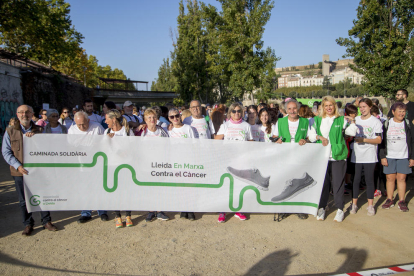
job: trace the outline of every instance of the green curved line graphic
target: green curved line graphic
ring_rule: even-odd
[[[46,167],[69,168],[82,167],[89,168],[94,167],[97,163],[98,157],[102,157],[104,162],[103,171],[103,187],[107,193],[114,192],[118,186],[118,178],[119,172],[123,169],[128,169],[131,173],[133,182],[139,186],[174,187],[203,188],[221,188],[224,184],[225,178],[228,178],[230,182],[229,195],[229,206],[230,210],[235,212],[242,209],[245,191],[252,190],[256,193],[256,200],[261,205],[285,205],[306,206],[318,208],[318,204],[307,202],[283,202],[279,203],[267,202],[261,201],[260,192],[255,186],[245,186],[241,191],[239,195],[239,204],[236,208],[233,205],[234,198],[233,194],[234,186],[234,179],[232,175],[228,173],[224,173],[220,178],[220,182],[217,184],[184,183],[170,183],[148,182],[140,182],[136,177],[136,172],[134,168],[127,164],[118,165],[114,172],[114,184],[112,188],[108,187],[107,178],[108,162],[108,158],[106,154],[102,152],[97,152],[93,157],[92,163],[25,163],[23,167]]]

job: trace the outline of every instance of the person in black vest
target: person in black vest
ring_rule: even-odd
[[[23,175],[28,175],[29,173],[23,166],[23,134],[30,138],[36,133],[43,133],[43,128],[34,124],[31,120],[34,113],[32,107],[26,105],[22,105],[17,108],[17,116],[20,122],[20,124],[8,128],[4,135],[3,140],[2,153],[5,160],[10,166],[11,174],[15,181],[15,185],[19,198],[19,204],[25,228],[21,235],[29,236],[33,232],[34,220],[31,213],[27,212],[24,190],[23,179]],[[41,220],[44,229],[48,229],[50,231],[57,231],[57,228],[51,222],[50,211],[41,211]]]

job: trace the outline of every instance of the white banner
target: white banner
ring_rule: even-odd
[[[29,171],[29,175],[24,176],[26,203],[29,212],[45,210],[102,210],[224,212],[305,213],[316,215],[329,155],[329,147],[324,147],[320,144],[307,144],[303,146],[288,143],[282,144],[254,142],[226,141],[199,139],[182,139],[139,137],[115,137],[84,135],[60,135],[48,134],[34,136],[30,138],[24,137],[24,167]]]

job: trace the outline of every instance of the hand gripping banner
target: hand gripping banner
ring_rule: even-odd
[[[29,212],[45,210],[108,210],[222,212],[305,213],[316,215],[327,166],[330,149],[319,144],[307,144],[303,146],[287,143],[281,144],[258,142],[225,141],[201,139],[182,139],[139,137],[116,137],[84,135],[39,135],[29,138],[24,136],[24,167],[29,171],[29,175],[24,176],[26,203]]]

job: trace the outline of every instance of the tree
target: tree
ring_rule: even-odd
[[[160,67],[158,71],[158,78],[154,81],[152,83],[151,87],[151,91],[170,91],[168,92],[174,91],[176,85],[176,81],[172,71],[172,69],[169,62],[169,58],[165,59],[167,60],[163,59],[163,63]]]
[[[19,54],[25,57],[39,61],[52,67],[61,62],[67,61],[68,58],[75,58],[79,53],[79,46],[82,42],[83,36],[75,30],[71,23],[69,15],[70,9],[70,5],[62,0],[41,0],[37,1],[27,0],[4,0],[0,8],[0,44],[4,46],[7,51]]]
[[[276,73],[274,69],[276,67],[276,63],[280,58],[276,57],[275,51],[268,47],[265,52],[263,59],[263,63],[264,67],[260,76],[261,85],[259,90],[255,92],[255,97],[261,102],[266,102],[275,95],[273,93],[277,85],[277,77]]]
[[[414,34],[414,2],[410,0],[365,0],[360,2],[357,12],[357,18],[354,22],[354,26],[348,32],[350,38],[340,38],[336,40],[338,44],[347,48],[344,57],[354,57],[354,61],[356,66],[350,65],[352,69],[364,75],[366,79],[365,85],[365,89],[375,95],[382,95],[386,97],[393,96],[397,89],[407,87],[414,76],[414,42],[413,38]]]

